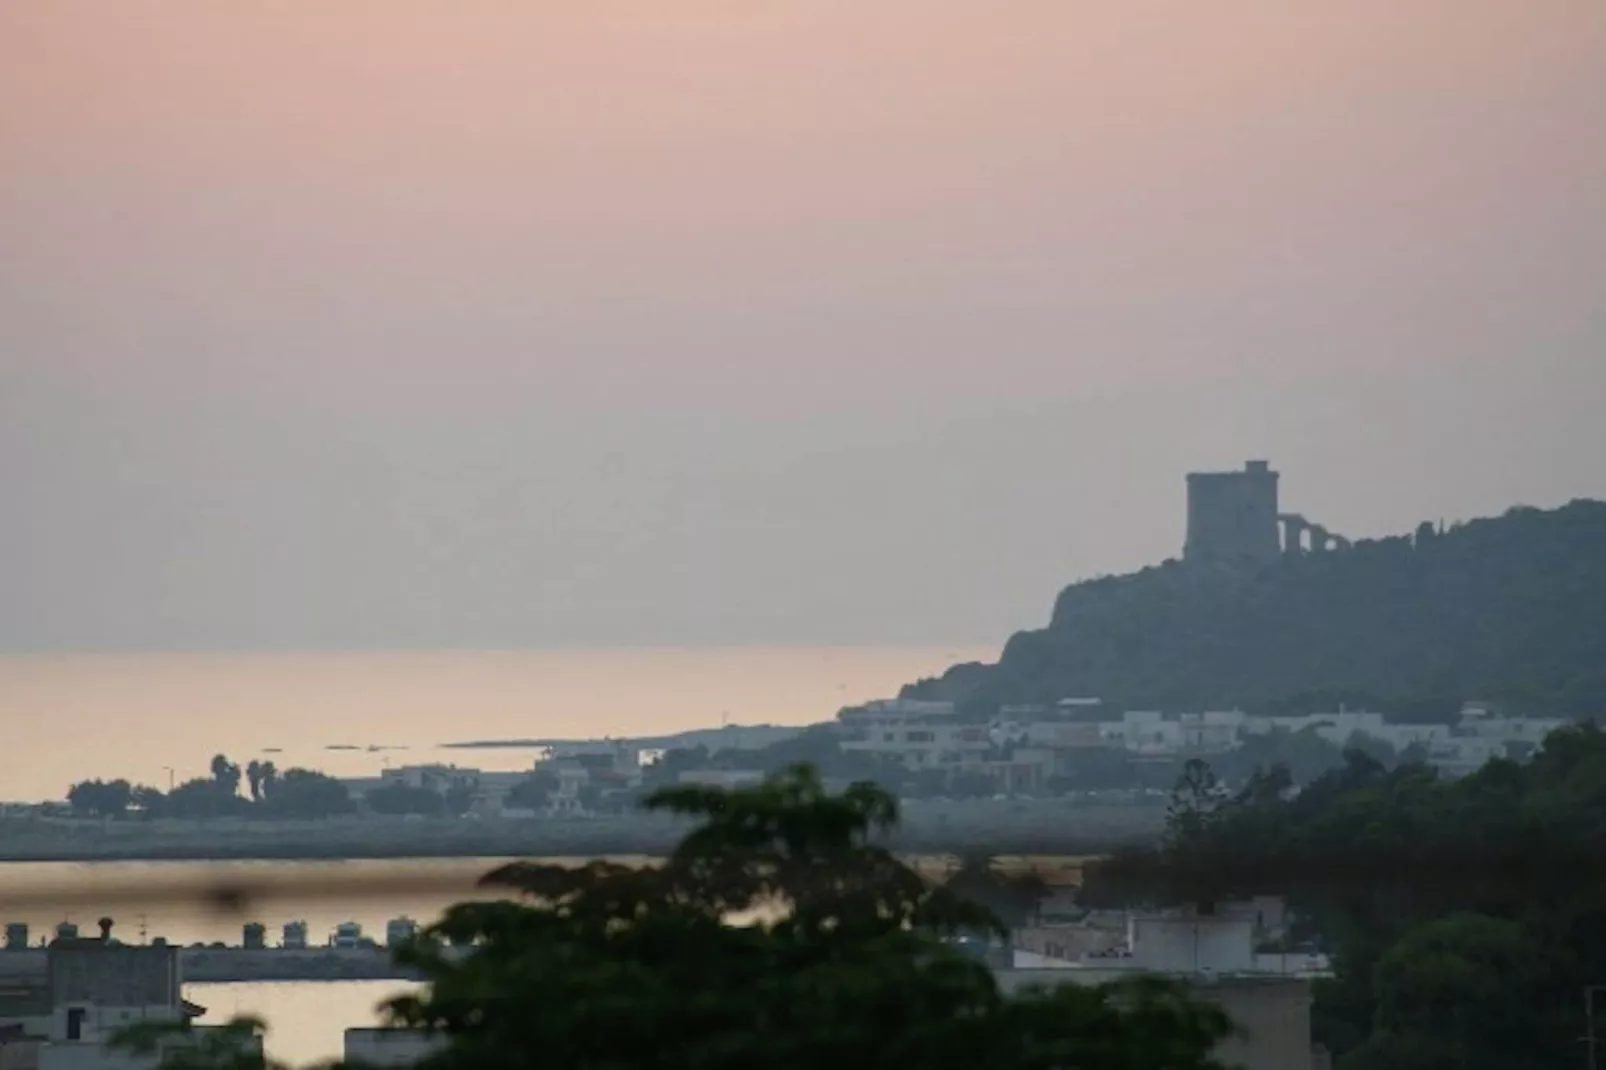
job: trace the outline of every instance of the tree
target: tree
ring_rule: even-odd
[[[260,802],[262,798],[262,766],[260,762],[252,759],[247,766],[245,771],[250,799],[254,802]]]
[[[1343,749],[1321,736],[1313,726],[1296,732],[1279,729],[1246,736],[1241,746],[1214,759],[1213,764],[1222,779],[1234,784],[1243,783],[1256,769],[1267,769],[1280,765],[1287,769],[1294,783],[1307,784],[1329,770],[1343,765]]]
[[[196,778],[179,785],[165,796],[161,808],[163,816],[182,818],[207,818],[242,815],[248,812],[251,804],[236,794],[224,789],[217,780],[209,778]]]
[[[262,782],[272,784],[271,794],[266,794],[257,807],[269,816],[308,819],[323,818],[351,812],[355,807],[347,789],[339,780],[316,771],[293,767],[280,776],[276,772],[272,780]]]
[[[1208,762],[1196,758],[1186,761],[1172,790],[1166,818],[1167,839],[1174,844],[1191,840],[1200,836],[1219,808],[1222,800],[1222,790],[1214,771]]]
[[[148,818],[162,816],[165,808],[166,797],[159,789],[146,785],[140,785],[133,788],[131,798],[131,805]]]
[[[441,1070],[540,1067],[816,1070],[820,1066],[916,1066],[930,1070],[1098,1067],[1102,1070],[1182,1070],[1217,1066],[1209,1053],[1232,1029],[1224,1014],[1161,980],[1004,995],[987,967],[950,943],[960,932],[998,930],[998,919],[942,887],[931,887],[874,839],[897,821],[896,801],[880,788],[860,783],[840,795],[827,794],[812,768],[797,766],[759,786],[731,791],[689,786],[659,791],[645,805],[699,821],[664,864],[639,868],[596,862],[578,869],[531,863],[503,867],[486,884],[527,898],[456,905],[402,957],[427,975],[427,989],[390,1004],[397,1024],[442,1032],[449,1046],[430,1063]],[[447,944],[473,948],[466,958],[446,953]]]
[[[1036,915],[1039,905],[1050,893],[1047,884],[1035,872],[1012,876],[1001,871],[994,857],[983,854],[968,854],[961,859],[959,867],[947,880],[945,886],[951,893],[985,908],[1011,929],[1023,926]]]
[[[1527,763],[1496,758],[1471,776],[1448,780],[1429,767],[1401,762],[1391,769],[1359,750],[1346,751],[1343,764],[1295,792],[1266,785],[1239,793],[1164,849],[1126,852],[1089,868],[1083,895],[1095,903],[1188,901],[1201,886],[1216,895],[1284,894],[1306,932],[1333,956],[1334,976],[1314,985],[1313,1032],[1335,1052],[1342,1070],[1556,1066],[1571,1061],[1585,1026],[1578,995],[1606,975],[1606,901],[1598,892],[1606,873],[1606,735],[1591,725],[1555,731]]]
[[[93,817],[121,817],[125,815],[132,801],[133,789],[126,779],[104,781],[97,779],[85,781],[72,785],[67,794],[67,800],[77,814]]]
[[[1399,752],[1388,741],[1361,731],[1354,731],[1345,742],[1345,751],[1359,751],[1385,767],[1391,767],[1399,762]]]
[[[510,789],[506,801],[515,808],[539,811],[546,809],[550,802],[551,796],[558,790],[559,782],[558,776],[549,770],[538,769],[531,772],[529,776]]]
[[[211,760],[210,767],[212,779],[218,790],[226,795],[237,795],[241,780],[241,768],[222,754],[218,754]]]
[[[265,760],[259,767],[261,793],[264,800],[269,799],[279,782],[279,771],[272,760]]]
[[[1558,1039],[1550,1034],[1559,1023],[1554,1016],[1534,1016],[1526,1011],[1536,1003],[1565,996],[1549,983],[1555,966],[1514,921],[1463,912],[1415,926],[1381,956],[1373,973],[1377,1002],[1373,1038],[1347,1061],[1354,1066],[1401,1061],[1393,1056],[1409,1053],[1419,1066],[1478,1070],[1538,1065],[1533,1056]]]

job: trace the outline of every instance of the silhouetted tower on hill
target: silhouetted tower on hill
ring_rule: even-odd
[[[1188,474],[1188,530],[1184,556],[1188,562],[1229,565],[1251,566],[1275,562],[1283,550],[1279,522],[1279,476],[1266,461],[1249,461],[1242,471]]]

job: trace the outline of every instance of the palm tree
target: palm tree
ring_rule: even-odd
[[[260,801],[262,796],[261,790],[262,784],[262,764],[256,760],[252,760],[247,765],[245,771],[250,796],[253,802]]]
[[[241,778],[241,771],[238,765],[229,761],[227,757],[221,753],[214,756],[210,764],[211,777],[220,793],[231,796],[237,794]]]

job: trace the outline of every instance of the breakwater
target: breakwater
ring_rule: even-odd
[[[664,815],[632,814],[571,820],[539,819],[471,820],[349,817],[319,821],[251,821],[238,819],[139,821],[100,821],[25,817],[0,819],[0,861],[65,862],[187,860],[281,860],[656,855],[668,852],[691,825]],[[891,846],[910,853],[1095,854],[1154,839],[1164,826],[1164,803],[1150,800],[1109,802],[1061,799],[906,802],[903,822],[888,840]]]
[[[421,975],[396,963],[389,949],[374,947],[357,948],[253,949],[237,948],[180,948],[180,966],[185,983],[241,983],[380,980],[422,980]],[[0,952],[0,976],[23,978],[31,976],[42,978],[47,975],[47,952],[43,949]]]

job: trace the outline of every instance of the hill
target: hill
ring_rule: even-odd
[[[1048,627],[1013,635],[996,665],[967,664],[903,689],[905,697],[953,699],[979,717],[1007,702],[1052,702],[1066,696],[1098,696],[1116,708],[1194,709],[1240,707],[1254,712],[1307,711],[1341,702],[1378,708],[1405,719],[1447,719],[1466,698],[1505,702],[1525,712],[1582,716],[1606,713],[1606,502],[1581,500],[1551,511],[1523,508],[1439,531],[1426,523],[1413,535],[1358,542],[1347,550],[1291,556],[1248,575],[1171,561],[1133,574],[1075,584],[1060,594]]]

